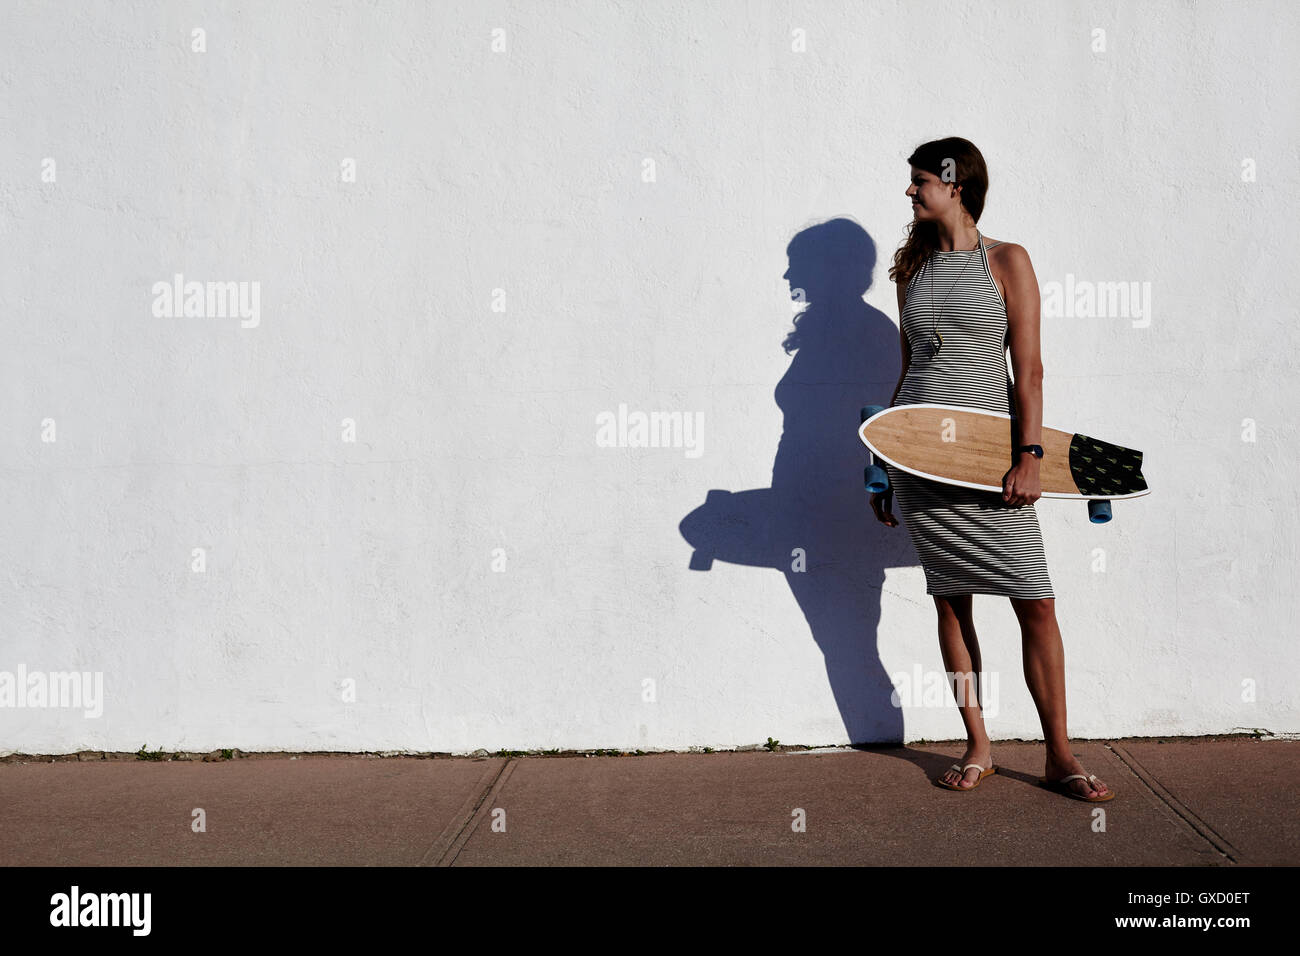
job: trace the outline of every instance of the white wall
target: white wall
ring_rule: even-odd
[[[176,749],[467,751],[476,748],[672,748],[960,736],[952,707],[891,707],[889,673],[941,669],[932,604],[906,533],[869,519],[855,429],[860,404],[887,400],[897,376],[896,304],[887,266],[908,219],[906,155],[924,139],[961,134],[983,149],[992,179],[982,232],[1028,248],[1040,282],[1150,282],[1151,318],[1044,316],[1045,421],[1145,450],[1151,497],[1116,504],[1113,523],[1090,526],[1082,504],[1038,503],[1066,647],[1072,736],[1300,731],[1295,695],[1297,223],[1296,4],[1272,3],[913,4],[847,2],[116,4],[0,5],[0,214],[4,348],[0,353],[0,672],[101,672],[102,715],[65,707],[0,707],[0,751]],[[791,327],[786,245],[807,227],[842,214],[861,223],[877,257],[865,300],[830,303],[831,328],[791,357],[780,346]],[[986,667],[1000,679],[993,737],[1038,737],[1008,602],[975,598]],[[598,446],[596,417],[620,407],[703,417],[700,449]],[[259,284],[259,318],[155,316],[154,284],[187,279]],[[694,570],[682,527],[716,547],[711,571]],[[710,489],[755,492],[694,517]],[[756,565],[788,563],[791,540],[810,556],[802,574]],[[192,29],[206,30],[206,52],[191,51]]]

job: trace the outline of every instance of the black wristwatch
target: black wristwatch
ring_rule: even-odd
[[[1044,451],[1041,445],[1033,444],[1019,446],[1015,451],[1017,455],[1023,452],[1028,451],[1037,458],[1043,459]]]

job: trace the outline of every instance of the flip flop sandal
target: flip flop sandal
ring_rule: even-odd
[[[1095,774],[1072,774],[1056,781],[1050,781],[1044,777],[1039,779],[1039,785],[1047,789],[1084,802],[1096,803],[1110,801],[1115,795],[1115,791],[1108,787],[1106,794],[1099,796],[1086,796],[1075,791],[1068,786],[1069,781],[1076,779],[1085,780],[1091,783],[1097,779]]]
[[[986,770],[980,765],[973,763],[968,763],[964,767],[954,763],[950,769],[956,771],[964,776],[966,770],[973,767],[981,772],[974,783],[969,788],[947,783],[940,778],[934,781],[937,785],[946,789],[963,792],[971,791],[978,788],[983,778],[988,775],[996,772],[996,767],[992,766]]]

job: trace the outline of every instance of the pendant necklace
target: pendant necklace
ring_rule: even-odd
[[[933,270],[930,271],[930,298],[933,317],[933,323],[928,343],[931,350],[930,361],[937,357],[942,345],[942,337],[937,328],[942,308],[949,296],[964,274],[970,263],[969,258],[961,272],[953,283],[940,306],[938,313],[933,310]],[[983,239],[977,230],[977,248],[971,251],[978,251]]]

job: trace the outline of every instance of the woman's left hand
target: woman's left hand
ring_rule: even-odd
[[[1002,499],[1007,505],[1016,507],[1031,504],[1041,496],[1040,467],[1039,460],[1033,456],[1025,455],[1020,462],[1013,466],[1004,476]]]

